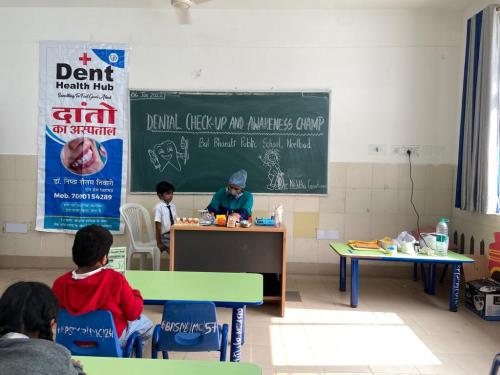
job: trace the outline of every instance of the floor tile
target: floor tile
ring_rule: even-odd
[[[463,307],[463,299],[458,312],[452,313],[448,311],[449,284],[437,284],[436,297],[424,294],[421,282],[413,282],[409,273],[408,279],[360,278],[359,308],[350,308],[349,284],[345,293],[338,290],[338,278],[332,276],[288,275],[288,289],[300,292],[301,301],[288,301],[285,317],[278,317],[279,308],[276,303],[247,309],[246,332],[246,342],[242,349],[242,361],[255,363],[261,367],[264,375],[285,374],[408,374],[475,375],[488,373],[494,354],[500,350],[500,323],[484,321]],[[55,278],[68,270],[24,269],[0,269],[0,292],[15,281],[24,280],[42,281],[51,286]],[[205,353],[170,353],[170,358],[218,361],[218,352]],[[162,306],[145,306],[144,311],[156,324],[161,322]],[[222,323],[231,323],[231,309],[217,308],[218,320]],[[149,342],[144,349],[144,357],[151,357],[151,348]]]

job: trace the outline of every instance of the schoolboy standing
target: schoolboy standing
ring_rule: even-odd
[[[169,252],[170,246],[170,227],[175,223],[177,215],[175,205],[172,201],[175,190],[175,187],[167,181],[162,181],[157,184],[156,189],[157,195],[160,201],[154,208],[153,213],[154,215],[156,238],[157,245],[161,252],[165,251]]]

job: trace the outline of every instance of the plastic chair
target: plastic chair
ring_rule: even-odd
[[[492,366],[490,371],[490,375],[497,375],[500,363],[500,353],[497,353],[494,358],[493,361]]]
[[[104,310],[100,310],[80,315],[71,315],[66,309],[60,309],[57,316],[57,323],[56,342],[66,347],[73,355],[86,356],[115,357],[131,357],[134,352],[136,358],[142,358],[142,340],[139,332],[134,332],[128,339],[124,349],[121,348],[111,312]]]
[[[184,301],[167,301],[164,305],[162,323],[156,326],[153,333],[152,342],[152,358],[157,358],[160,350],[164,359],[168,359],[168,351],[187,352],[220,351],[220,361],[226,361],[228,325],[224,324],[222,327],[217,323],[216,310],[214,302]]]
[[[127,269],[130,269],[132,254],[141,253],[140,268],[143,269],[143,255],[150,254],[152,258],[153,270],[160,271],[160,251],[156,244],[156,242],[151,224],[151,219],[147,210],[141,205],[132,203],[128,203],[120,207],[120,214],[124,219],[130,239],[130,243],[129,250],[127,254]],[[144,236],[147,238],[143,241]]]

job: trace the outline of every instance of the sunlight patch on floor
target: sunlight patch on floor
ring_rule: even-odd
[[[389,312],[375,312],[339,311],[312,309],[287,309],[287,319],[273,322],[270,327],[272,361],[274,366],[333,366],[390,365],[394,366],[409,365],[440,365],[439,360],[397,314]]]

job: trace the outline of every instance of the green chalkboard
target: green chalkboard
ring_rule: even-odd
[[[314,194],[327,194],[327,182],[329,113],[329,92],[254,92],[250,93],[234,92],[183,92],[130,90],[130,98],[131,192],[154,192],[157,181],[166,180],[174,184],[177,192],[213,192],[226,184],[230,175],[238,169],[246,169],[248,173],[247,190],[257,193]]]

